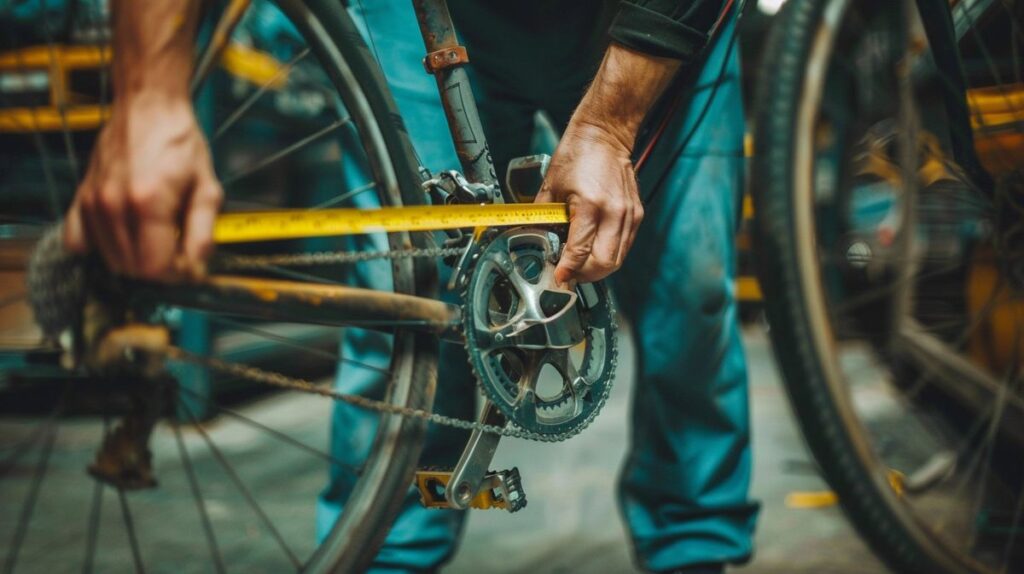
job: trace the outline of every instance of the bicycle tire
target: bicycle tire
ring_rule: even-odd
[[[366,155],[365,160],[376,183],[376,192],[382,205],[392,207],[423,204],[426,198],[420,186],[419,167],[410,141],[378,63],[342,4],[326,0],[271,0],[297,30],[323,68],[334,91],[348,111]],[[301,567],[304,572],[352,572],[365,570],[378,551],[410,487],[422,447],[427,424],[423,419],[382,414],[369,453],[343,513],[325,538]],[[435,389],[438,342],[434,335],[400,329],[395,329],[387,395],[383,399],[394,406],[431,411]],[[401,258],[390,261],[395,292],[423,297],[438,297],[436,262],[432,259]],[[425,248],[431,246],[428,234],[400,232],[386,236],[391,249]],[[317,492],[308,492],[311,502]]]
[[[325,0],[277,0],[277,4],[302,33],[322,62],[331,62],[335,67],[324,66],[347,108],[367,111],[355,119],[363,139],[380,139],[387,154],[369,158],[372,163],[392,162],[393,181],[382,196],[382,202],[391,206],[424,204],[424,195],[419,183],[418,167],[413,149],[383,75],[371,51],[345,9],[336,2]],[[364,570],[374,558],[401,506],[412,479],[422,447],[426,429],[425,421],[391,415],[382,419],[361,479],[351,493],[349,506],[307,564],[306,569],[311,572],[351,572]],[[438,346],[436,338],[423,334],[406,332],[396,336],[394,354],[403,364],[391,371],[403,373],[391,388],[390,403],[430,411],[435,390]],[[436,269],[432,261],[407,260],[394,262],[395,266],[407,266],[412,283],[401,287],[406,293],[437,297]],[[426,246],[426,236],[401,233],[388,236],[392,245]],[[378,173],[387,171],[388,165],[377,165]]]
[[[827,8],[835,4],[834,0],[791,0],[784,5],[766,42],[755,107],[755,151],[752,167],[753,195],[756,218],[758,277],[765,294],[765,310],[771,329],[773,347],[790,401],[806,441],[830,486],[837,492],[841,506],[862,537],[889,566],[900,572],[975,572],[971,564],[920,529],[901,507],[886,478],[874,470],[870,449],[842,391],[831,381],[815,345],[815,321],[821,320],[822,310],[810,306],[805,268],[798,253],[806,237],[801,237],[794,218],[799,206],[797,157],[800,138],[810,137],[801,130],[801,115],[816,96],[809,86],[816,81],[808,66],[831,39],[824,24]]]

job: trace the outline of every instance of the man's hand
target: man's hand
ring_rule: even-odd
[[[537,202],[566,202],[569,211],[570,223],[568,240],[555,272],[555,280],[564,284],[570,281],[591,282],[601,279],[618,269],[632,244],[643,213],[631,157],[631,144],[625,144],[599,126],[578,124],[575,120],[566,130],[550,165]]]
[[[64,225],[65,246],[76,253],[97,250],[113,272],[137,278],[167,281],[200,276],[212,246],[212,228],[223,196],[211,164],[208,148],[194,116],[189,89],[192,68],[195,31],[200,7],[199,0],[114,0],[111,9],[113,24],[113,100],[110,120],[98,137],[86,175],[80,185]]]
[[[567,243],[556,270],[556,280],[565,284],[571,280],[590,282],[604,278],[620,267],[634,240],[643,212],[631,158],[637,131],[649,108],[660,95],[678,68],[679,61],[645,55],[614,44],[609,49],[594,81],[571,119],[551,162],[536,202],[564,202],[568,205],[570,224]]]
[[[222,198],[222,192],[213,170],[206,142],[196,122],[190,102],[140,98],[115,109],[110,121],[100,135],[86,175],[79,188],[65,223],[65,244],[72,251],[81,252],[97,249],[110,269],[116,273],[143,279],[168,281],[200,276],[204,273],[204,263],[212,248],[212,229]]]

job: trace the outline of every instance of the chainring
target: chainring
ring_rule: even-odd
[[[597,415],[610,393],[617,360],[616,326],[613,306],[606,289],[602,283],[580,284],[573,291],[567,291],[555,285],[554,270],[561,238],[548,229],[523,227],[503,231],[493,230],[479,240],[473,251],[464,298],[463,326],[470,365],[484,393],[512,423],[544,440],[553,441],[565,440],[584,429]],[[513,327],[534,320],[560,316],[567,311],[572,312],[570,325],[559,331],[564,337],[502,339]]]

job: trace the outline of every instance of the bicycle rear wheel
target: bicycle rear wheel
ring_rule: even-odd
[[[906,572],[1005,572],[1020,569],[1024,534],[1024,480],[1019,463],[1024,443],[1024,396],[1021,392],[1022,291],[1019,276],[1019,227],[1024,119],[1020,63],[1022,3],[1010,0],[956,2],[952,19],[947,1],[853,2],[840,0],[790,0],[781,12],[766,46],[756,112],[753,190],[757,220],[759,270],[774,349],[803,432],[826,477],[858,531],[893,568]]]
[[[359,571],[373,558],[410,485],[426,426],[421,419],[381,414],[367,459],[355,469],[337,461],[326,446],[331,408],[290,396],[274,395],[279,403],[310,410],[305,426],[281,420],[272,404],[257,409],[225,404],[197,379],[228,387],[234,382],[195,363],[174,365],[178,383],[154,386],[130,380],[56,377],[31,362],[3,373],[6,390],[29,401],[38,414],[5,408],[1,422],[4,452],[0,483],[7,511],[0,523],[7,569],[113,571],[134,568],[138,571],[224,570],[240,564],[272,571]],[[274,2],[232,3],[246,8],[214,70],[197,89],[197,113],[207,132],[229,211],[293,208],[401,206],[423,203],[416,159],[375,60],[342,6],[326,0],[282,0]],[[60,218],[72,196],[108,104],[105,2],[81,1],[30,14],[34,6],[0,11],[5,31],[3,71],[16,90],[0,94],[0,186],[12,202],[4,206],[1,223],[29,234]],[[337,330],[278,323],[165,307],[163,316],[178,328],[178,345],[198,356],[238,361],[274,355],[270,366],[301,378],[315,365],[374,373],[387,381],[382,399],[392,406],[430,411],[436,375],[437,337],[392,325],[387,354],[370,361],[337,353]],[[286,279],[298,284],[351,283],[418,297],[436,297],[436,261],[423,259],[385,259],[343,267],[261,265],[249,272],[253,277]],[[151,440],[158,488],[136,490],[91,480],[84,470],[96,449],[121,431],[114,429],[121,414],[156,410]],[[319,545],[313,536],[314,514],[295,513],[296,501],[262,476],[260,467],[286,465],[310,478],[288,483],[307,486],[300,499],[311,512],[327,466],[352,475],[353,491],[343,513]],[[341,250],[386,253],[432,246],[428,234],[395,233],[344,240],[307,240],[219,249],[218,259]],[[83,567],[73,567],[52,551],[55,535],[82,551]],[[47,487],[78,492],[82,495],[47,498]],[[249,450],[232,443],[241,435],[254,442]],[[344,328],[364,331],[368,325],[352,323]],[[195,510],[182,513],[182,502]]]

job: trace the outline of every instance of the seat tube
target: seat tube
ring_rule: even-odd
[[[464,67],[469,60],[466,49],[458,43],[453,23],[445,0],[412,0],[427,53],[424,59],[424,66],[427,72],[435,76],[440,96],[456,151],[465,176],[471,182],[499,186],[495,170],[467,73]],[[501,202],[501,196],[497,195],[494,201]]]

